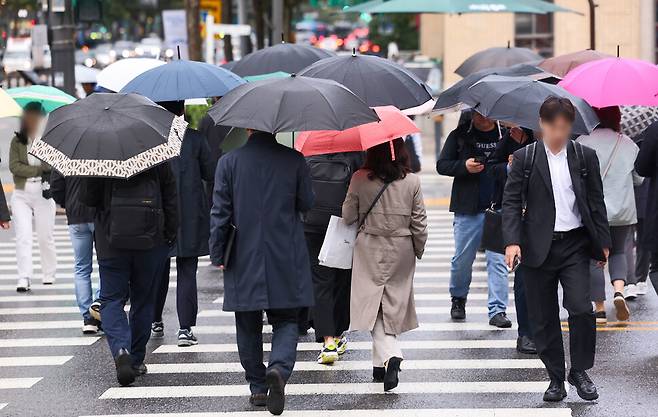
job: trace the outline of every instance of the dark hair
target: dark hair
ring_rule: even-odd
[[[40,102],[33,101],[26,104],[23,110],[23,114],[32,113],[37,113],[40,115],[45,115],[45,110]],[[27,125],[26,127],[24,118],[22,118],[20,124],[20,130],[15,133],[19,143],[26,145],[28,141]]]
[[[176,115],[177,116],[181,116],[184,114],[185,110],[185,106],[184,101],[165,101],[161,102],[156,103],[161,106],[170,112]]]
[[[542,121],[551,122],[555,121],[558,117],[562,117],[572,123],[575,121],[575,109],[571,101],[567,98],[562,97],[550,96],[543,103],[539,110],[539,114]]]
[[[621,132],[621,112],[618,106],[611,106],[609,107],[597,108],[595,107],[593,108],[599,119],[600,123],[598,127],[603,128],[607,128],[611,129],[616,132]]]
[[[407,174],[411,172],[409,155],[402,137],[392,140],[395,159],[393,161],[390,142],[385,142],[368,149],[366,155],[366,160],[363,168],[371,170],[368,178],[372,180],[378,178],[385,182],[391,182],[405,178]]]

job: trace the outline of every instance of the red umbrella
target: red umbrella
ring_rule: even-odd
[[[295,143],[295,148],[306,156],[341,152],[362,151],[385,142],[411,134],[421,132],[413,121],[394,106],[383,106],[381,107],[373,107],[381,121],[364,124],[342,131],[309,131],[301,133]]]

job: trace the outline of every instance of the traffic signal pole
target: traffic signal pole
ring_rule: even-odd
[[[75,29],[73,15],[72,0],[48,0],[48,22],[49,42],[52,60],[51,71],[51,84],[71,95],[75,96],[75,78],[74,65],[75,60],[74,56],[75,52]]]

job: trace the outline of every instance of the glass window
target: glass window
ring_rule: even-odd
[[[543,14],[545,15],[535,14],[517,13],[515,16],[515,45],[518,47],[523,47],[531,49],[543,56],[548,57],[553,56],[554,45],[553,13]]]

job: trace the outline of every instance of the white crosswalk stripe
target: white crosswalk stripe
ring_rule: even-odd
[[[350,410],[286,410],[285,415],[293,417],[420,417],[527,417],[571,417],[570,409],[548,408],[464,408],[458,409],[454,408],[442,408],[440,409],[390,409],[386,410],[376,409]],[[268,411],[232,411],[230,412],[199,412],[177,413],[129,414],[115,414],[95,417],[225,417],[272,417]],[[85,417],[92,417],[94,416],[81,416]]]

